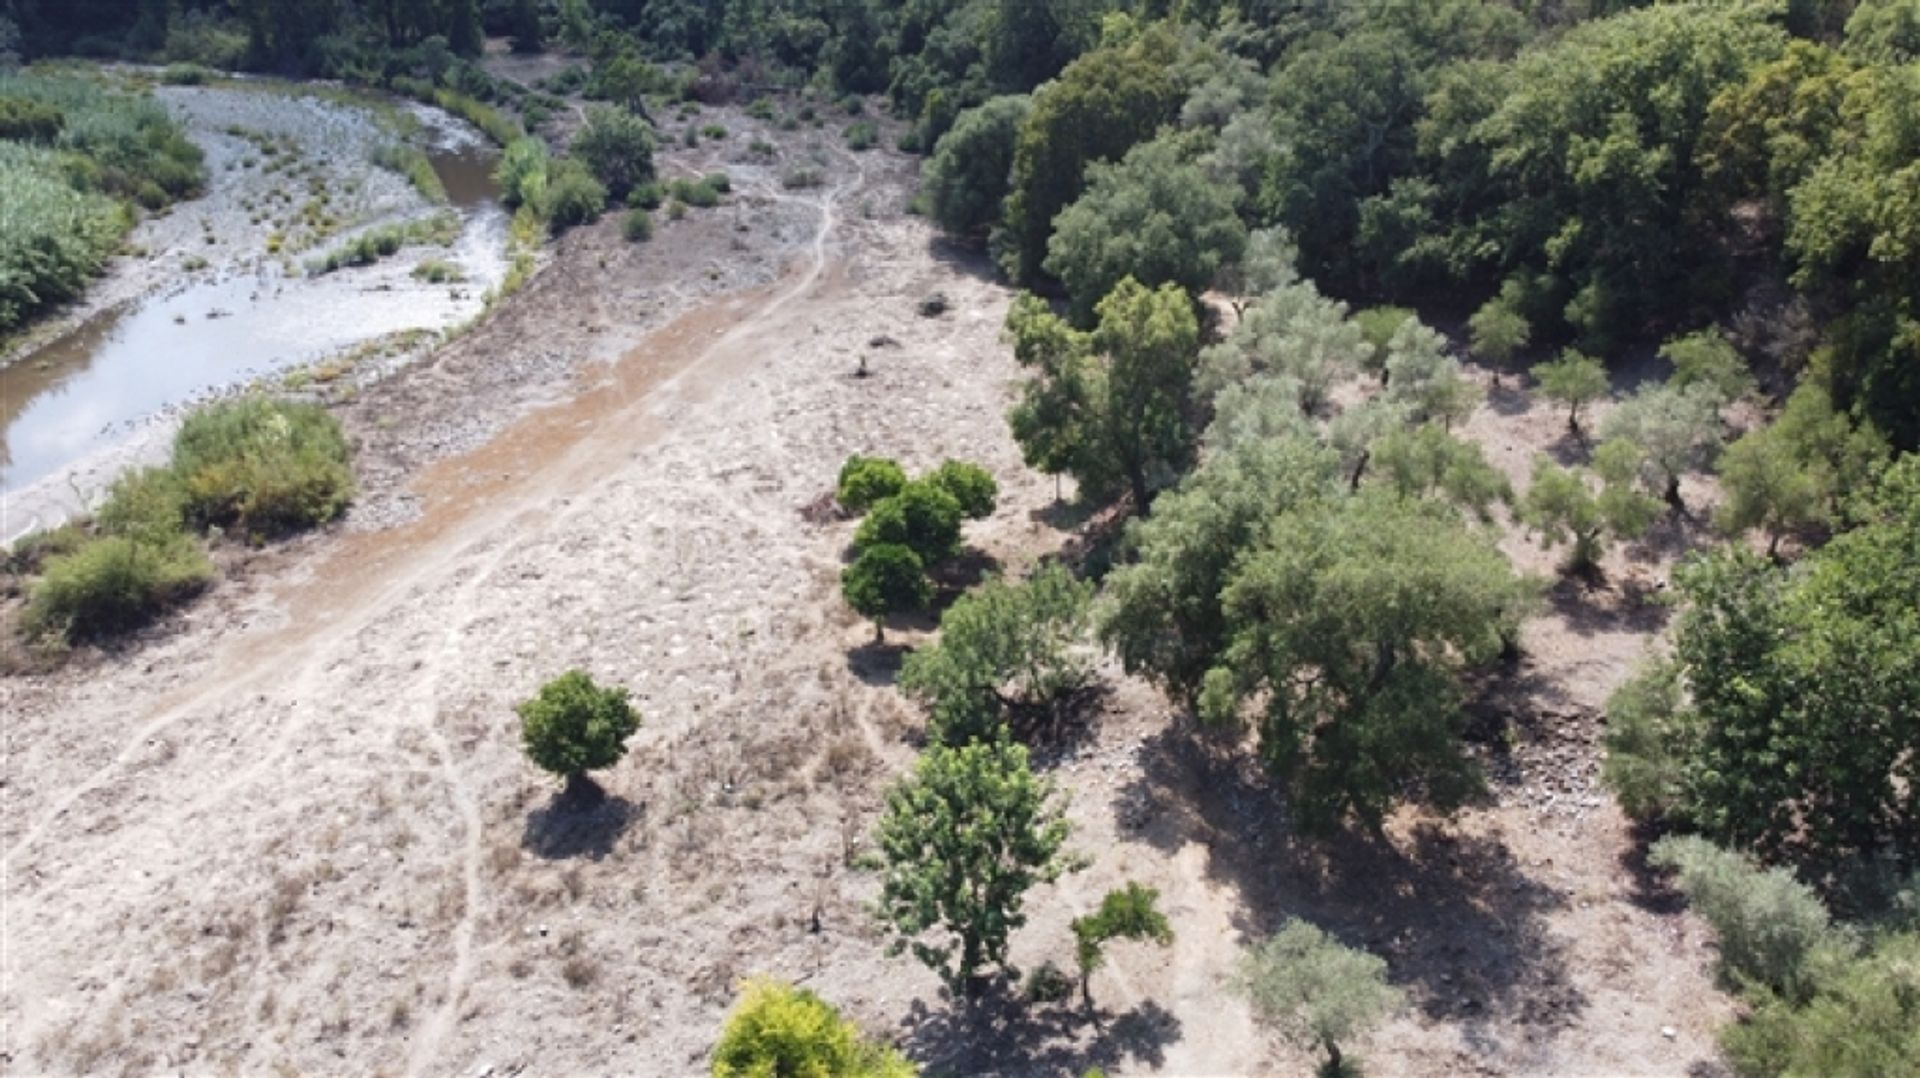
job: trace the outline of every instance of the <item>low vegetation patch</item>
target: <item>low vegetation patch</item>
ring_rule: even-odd
[[[425,153],[417,147],[404,143],[390,143],[376,147],[370,156],[374,164],[404,177],[422,196],[435,205],[445,205],[448,201],[448,193]]]
[[[335,250],[308,260],[305,270],[313,276],[325,275],[346,267],[371,265],[398,252],[404,247],[427,244],[446,246],[459,235],[459,219],[451,213],[441,213],[431,217],[373,229],[361,234]]]
[[[158,209],[197,192],[205,180],[200,153],[159,105],[150,100],[111,93],[92,82],[67,76],[0,75],[0,222],[0,334],[12,330],[43,309],[76,297],[89,279],[98,274],[134,222],[133,206]]]

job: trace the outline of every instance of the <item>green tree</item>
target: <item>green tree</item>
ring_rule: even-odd
[[[1371,447],[1370,473],[1404,497],[1437,498],[1449,501],[1484,521],[1490,521],[1493,503],[1512,503],[1513,493],[1508,479],[1488,462],[1479,444],[1460,439],[1431,424],[1394,429]]]
[[[922,188],[927,197],[932,218],[942,229],[957,236],[984,239],[989,229],[1000,222],[1002,207],[1008,193],[1017,133],[1031,108],[1031,99],[1024,95],[1006,95],[961,112],[951,127],[940,139],[923,169]]]
[[[1011,186],[1004,210],[1004,232],[997,246],[1003,267],[1016,283],[1037,283],[1056,215],[1084,192],[1084,170],[1089,162],[1118,159],[1132,146],[1151,137],[1160,125],[1174,119],[1183,95],[1173,76],[1172,61],[1178,47],[1170,33],[1156,29],[1121,47],[1102,48],[1075,59],[1059,76],[1034,92],[1032,110],[1022,122],[1015,143]]]
[[[523,747],[530,760],[542,769],[566,779],[568,796],[591,795],[599,790],[586,772],[613,766],[626,752],[626,740],[640,727],[641,717],[631,706],[627,689],[619,687],[601,688],[583,671],[569,670],[543,685],[536,695],[515,708],[522,722]]]
[[[1720,415],[1721,395],[1712,383],[1697,382],[1682,387],[1671,380],[1667,384],[1643,386],[1618,404],[1599,429],[1603,440],[1623,440],[1642,449],[1641,474],[1646,486],[1677,511],[1685,509],[1680,487],[1682,475],[1709,465],[1725,434]]]
[[[942,616],[939,641],[910,653],[900,670],[899,689],[929,708],[931,738],[949,746],[999,738],[1013,726],[1058,717],[1092,677],[1091,656],[1086,650],[1093,585],[1077,580],[1062,566],[1050,565],[1018,585],[994,579],[958,599]]]
[[[1096,912],[1074,918],[1070,926],[1076,945],[1076,962],[1079,968],[1083,1000],[1087,1008],[1092,1008],[1090,985],[1091,975],[1105,963],[1105,944],[1117,939],[1153,942],[1163,947],[1171,945],[1174,935],[1167,918],[1158,908],[1158,891],[1130,881],[1124,888],[1108,891]]]
[[[1016,303],[1007,320],[1018,358],[1039,371],[1023,390],[1023,400],[1008,418],[1028,460],[1058,465],[1075,476],[1084,498],[1105,499],[1124,486],[1141,514],[1148,512],[1156,485],[1187,466],[1195,440],[1188,422],[1200,332],[1189,296],[1171,283],[1151,291],[1128,277],[1096,307],[1099,324],[1091,334],[1078,333],[1036,301]]]
[[[448,39],[450,48],[457,55],[470,58],[480,56],[484,50],[485,34],[477,0],[451,0],[449,7]]]
[[[1563,352],[1559,358],[1534,365],[1533,372],[1544,396],[1568,407],[1568,426],[1571,431],[1579,432],[1579,412],[1582,406],[1605,396],[1609,388],[1605,367],[1597,360],[1570,349]]]
[[[907,483],[906,473],[897,462],[886,458],[870,458],[856,454],[848,456],[839,473],[836,488],[836,499],[845,508],[854,512],[864,512],[876,503],[897,494]]]
[[[1870,424],[1855,425],[1847,416],[1835,412],[1824,390],[1809,381],[1794,391],[1778,419],[1769,426],[1750,431],[1728,447],[1717,465],[1726,497],[1715,516],[1716,524],[1733,535],[1758,527],[1769,535],[1769,556],[1776,555],[1780,538],[1789,533],[1828,526],[1833,520],[1842,497],[1866,488],[1871,475],[1888,454],[1886,442]]]
[[[1596,493],[1582,473],[1559,467],[1542,454],[1534,459],[1532,480],[1521,504],[1521,518],[1540,535],[1547,549],[1571,540],[1571,554],[1566,567],[1568,572],[1591,572],[1605,552],[1604,536],[1631,540],[1645,533],[1660,513],[1661,504],[1633,486],[1645,455],[1637,446],[1623,441],[1605,442],[1595,453],[1594,470],[1602,486]]]
[[[613,199],[624,199],[632,188],[653,178],[655,140],[651,125],[634,113],[618,106],[592,106],[587,109],[586,121],[572,142],[571,152],[585,163]]]
[[[1043,268],[1066,285],[1076,321],[1090,321],[1096,304],[1128,276],[1149,287],[1171,282],[1195,294],[1205,290],[1224,266],[1238,262],[1246,245],[1246,231],[1235,212],[1233,190],[1215,181],[1192,159],[1181,139],[1164,137],[1134,146],[1117,163],[1090,162],[1085,171],[1086,192],[1056,216]]]
[[[1349,818],[1378,829],[1391,802],[1411,786],[1421,788],[1441,808],[1456,806],[1478,786],[1477,774],[1463,752],[1462,672],[1501,653],[1528,601],[1528,590],[1487,535],[1464,525],[1453,507],[1402,498],[1387,491],[1367,490],[1332,503],[1293,508],[1271,519],[1263,539],[1241,554],[1220,597],[1230,643],[1203,680],[1199,701],[1202,717],[1219,723],[1256,709],[1262,758],[1287,783],[1303,829],[1323,833]]]
[[[1822,475],[1804,465],[1787,439],[1773,426],[1752,431],[1730,444],[1717,464],[1725,499],[1715,513],[1714,522],[1722,530],[1734,536],[1759,527],[1768,535],[1767,556],[1776,557],[1782,537],[1818,525],[1826,520]]]
[[[963,515],[969,519],[984,519],[992,515],[997,505],[997,483],[987,470],[972,463],[949,459],[944,461],[935,469],[924,477],[925,482],[949,494],[960,507]]]
[[[944,488],[926,479],[909,482],[896,493],[874,503],[856,533],[855,542],[862,547],[896,544],[911,550],[925,566],[931,566],[950,557],[958,550],[964,512],[961,503]]]
[[[1326,408],[1332,387],[1355,374],[1367,360],[1371,347],[1360,324],[1347,318],[1346,305],[1323,297],[1310,283],[1300,282],[1276,288],[1255,300],[1223,341],[1203,350],[1194,388],[1202,398],[1210,398],[1231,385],[1268,375],[1286,378],[1296,390],[1300,413],[1310,416]]]
[[[1494,377],[1494,384],[1498,387],[1501,374],[1528,344],[1531,338],[1531,326],[1527,320],[1505,296],[1490,300],[1477,309],[1469,321],[1473,352],[1489,360]]]
[[[865,1039],[856,1025],[811,991],[765,978],[747,980],[713,1051],[711,1070],[712,1078],[912,1078],[918,1070],[894,1049]]]
[[[1294,919],[1276,934],[1250,948],[1238,962],[1233,983],[1236,991],[1250,1001],[1256,1020],[1298,1047],[1323,1049],[1329,1056],[1320,1073],[1334,1076],[1347,1074],[1341,1044],[1361,1035],[1402,1006],[1404,995],[1387,983],[1387,963],[1378,957],[1346,946],[1306,921]]]
[[[875,838],[886,867],[876,913],[894,932],[893,953],[908,948],[957,994],[972,997],[977,991],[976,975],[985,964],[1005,964],[1009,934],[1024,924],[1024,896],[1035,883],[1054,880],[1063,868],[1060,853],[1069,829],[1053,799],[1052,786],[1031,773],[1026,748],[1003,740],[950,747],[935,744],[922,754],[912,774],[890,790]],[[945,938],[935,943],[925,938],[932,931]]]
[[[1667,384],[1677,389],[1692,390],[1703,393],[1718,406],[1735,401],[1753,389],[1754,381],[1745,361],[1731,343],[1719,331],[1710,329],[1670,339],[1662,345],[1659,354],[1673,364],[1674,371]]]
[[[1673,631],[1679,690],[1649,697],[1639,722],[1608,742],[1607,775],[1658,776],[1653,796],[1632,798],[1629,808],[1690,826],[1718,843],[1808,865],[1820,875],[1834,866],[1881,856],[1910,863],[1920,851],[1920,751],[1920,722],[1912,703],[1920,697],[1920,587],[1920,459],[1907,458],[1888,471],[1876,493],[1856,499],[1851,514],[1858,523],[1789,572],[1738,549],[1694,560],[1674,575],[1683,608]]]
[[[1388,378],[1387,367],[1390,343],[1405,324],[1416,317],[1415,312],[1405,307],[1380,306],[1360,310],[1353,315],[1353,319],[1360,327],[1372,351],[1362,364],[1363,369],[1385,382]]]
[[[884,621],[890,616],[924,609],[932,600],[932,587],[921,558],[909,547],[895,542],[863,546],[853,563],[841,572],[842,593],[849,606],[875,623],[875,644],[884,642]]]

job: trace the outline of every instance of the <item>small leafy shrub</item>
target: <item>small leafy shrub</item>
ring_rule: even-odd
[[[1027,976],[1025,994],[1029,1002],[1040,1004],[1059,1002],[1068,998],[1073,990],[1073,980],[1052,961],[1046,961]]]
[[[703,184],[715,192],[723,194],[731,191],[731,183],[730,176],[726,173],[717,171],[706,175],[703,179]]]
[[[214,73],[205,67],[194,63],[174,63],[167,66],[162,72],[161,81],[169,85],[179,85],[196,86],[205,84],[214,78]]]
[[[176,530],[151,542],[114,534],[89,540],[72,552],[48,558],[43,576],[32,587],[25,617],[26,630],[37,636],[59,635],[71,640],[92,638],[141,626],[158,614],[202,589],[212,579],[212,567],[196,540]]]
[[[912,1078],[917,1069],[895,1050],[863,1039],[857,1027],[811,991],[763,978],[748,981],[715,1046],[711,1069],[714,1078],[763,1078],[813,1076],[844,1078]]]
[[[823,172],[816,168],[803,167],[790,170],[782,176],[782,185],[789,189],[802,189],[820,187],[824,182]]]
[[[651,210],[659,208],[665,200],[665,194],[661,185],[653,181],[637,184],[628,192],[626,203],[633,208]]]
[[[669,193],[676,199],[688,205],[701,208],[709,208],[718,204],[721,193],[704,179],[700,181],[676,180],[669,184]]]
[[[458,283],[466,278],[459,265],[440,259],[430,259],[417,264],[412,273],[413,278],[435,284],[450,283]]]
[[[836,496],[841,505],[854,512],[863,512],[875,503],[898,493],[907,484],[907,477],[900,465],[891,459],[863,457],[857,454],[849,457],[839,473]]]
[[[538,139],[521,137],[508,144],[495,170],[494,178],[501,191],[501,199],[510,208],[524,204],[537,205],[546,187],[550,155],[545,143]]]
[[[772,122],[775,118],[775,107],[771,98],[765,97],[759,97],[750,103],[747,109],[748,115],[756,119],[766,122]]]
[[[687,204],[676,197],[669,202],[666,208],[668,217],[672,221],[682,220],[688,212]]]
[[[547,187],[536,207],[555,235],[571,227],[592,222],[605,210],[608,191],[588,170],[584,164],[571,159],[564,159],[553,164],[549,170]]]
[[[137,538],[153,538],[182,530],[186,520],[187,493],[177,474],[170,468],[149,467],[131,470],[120,475],[110,486],[107,497],[95,514],[95,524],[102,533]]]
[[[646,209],[637,207],[628,211],[623,220],[622,229],[624,237],[630,242],[644,242],[652,238],[653,230],[653,221],[650,212]]]
[[[878,144],[878,132],[875,124],[870,121],[861,121],[848,126],[845,130],[844,134],[848,148],[855,151],[866,151]]]
[[[185,519],[197,525],[236,526],[251,534],[280,534],[327,522],[341,514],[355,493],[346,438],[337,420],[320,406],[252,396],[214,404],[189,416],[174,440],[172,467],[184,491]]]
[[[1713,927],[1718,938],[1722,972],[1734,986],[1762,986],[1796,1003],[1808,997],[1813,986],[1809,958],[1818,950],[1837,943],[1828,912],[1817,895],[1785,868],[1761,869],[1743,855],[1718,847],[1698,836],[1673,836],[1654,844],[1648,862],[1655,867],[1675,870],[1675,885],[1687,896],[1690,904]]]
[[[725,139],[728,135],[728,130],[723,126],[716,124],[704,125],[701,131],[702,136],[711,140],[718,140]]]

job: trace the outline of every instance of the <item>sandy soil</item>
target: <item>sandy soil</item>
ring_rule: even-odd
[[[1674,543],[1598,592],[1562,587],[1527,631],[1525,660],[1488,687],[1480,708],[1513,736],[1488,741],[1492,796],[1450,823],[1404,813],[1386,843],[1305,847],[1286,833],[1284,802],[1234,748],[1195,733],[1149,688],[1117,675],[1086,740],[1049,756],[1092,867],[1032,894],[1015,962],[1072,964],[1067,921],[1124,878],[1160,887],[1178,937],[1171,949],[1122,945],[1094,980],[1099,1022],[1070,1006],[955,1010],[911,958],[888,958],[866,909],[877,882],[853,867],[887,782],[910,763],[919,719],[888,684],[898,653],[876,650],[836,594],[850,524],[803,517],[849,452],[889,453],[918,468],[952,455],[982,462],[1002,479],[1001,509],[968,533],[987,556],[1017,570],[1065,544],[1049,480],[1025,470],[1002,421],[1018,373],[998,331],[1010,294],[903,211],[913,163],[890,154],[782,144],[829,161],[827,188],[786,192],[743,149],[762,129],[731,112],[727,143],[674,152],[671,170],[734,169],[738,194],[628,247],[611,220],[566,238],[551,268],[470,335],[344,405],[369,491],[344,527],[253,558],[189,612],[113,654],[81,654],[64,672],[0,682],[8,738],[0,832],[5,851],[4,1056],[9,1071],[675,1075],[699,1072],[739,978],[760,971],[804,982],[942,1073],[1304,1073],[1310,1061],[1263,1039],[1222,983],[1242,942],[1297,913],[1386,956],[1414,1006],[1357,1049],[1379,1074],[1681,1074],[1712,1070],[1712,1031],[1731,1011],[1711,983],[1701,927],[1637,874],[1626,824],[1594,782],[1598,709],[1661,623],[1627,584],[1658,580]],[[594,813],[568,813],[520,755],[513,704],[569,666],[633,689],[646,721]],[[1468,426],[1511,469],[1560,438],[1559,419],[1519,391],[1495,396]],[[921,319],[914,304],[938,289],[952,312]],[[1534,568],[1553,560],[1517,536],[1510,551]]]

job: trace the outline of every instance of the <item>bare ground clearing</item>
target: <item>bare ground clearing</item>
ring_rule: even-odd
[[[346,527],[254,558],[187,614],[115,655],[87,654],[58,674],[6,680],[4,1058],[9,1072],[697,1073],[740,976],[763,971],[804,982],[944,1072],[1301,1073],[1308,1062],[1265,1043],[1221,983],[1242,940],[1297,912],[1385,955],[1416,1005],[1360,1049],[1378,1074],[1679,1074],[1704,1065],[1729,1006],[1712,988],[1699,926],[1641,891],[1624,822],[1594,783],[1596,710],[1659,624],[1619,589],[1562,594],[1528,627],[1528,655],[1486,701],[1515,731],[1488,802],[1450,823],[1397,819],[1391,844],[1306,847],[1288,837],[1283,803],[1242,757],[1188,731],[1145,686],[1119,678],[1090,739],[1053,762],[1093,867],[1033,895],[1015,961],[1071,963],[1067,921],[1124,878],[1161,888],[1179,939],[1170,950],[1123,946],[1093,983],[1103,1019],[1087,1023],[1074,1005],[960,1015],[911,958],[887,958],[864,908],[875,882],[848,866],[917,725],[836,590],[849,524],[810,525],[801,517],[849,452],[887,452],[920,467],[952,455],[982,461],[1003,480],[1001,510],[968,534],[1003,565],[1024,567],[1068,538],[1047,523],[1054,484],[1023,469],[1002,418],[1017,373],[998,333],[1009,295],[903,214],[911,162],[833,151],[828,188],[790,193],[732,153],[760,131],[729,113],[730,138],[678,167],[738,169],[730,204],[665,226],[650,245],[623,246],[614,219],[566,238],[552,267],[474,332],[345,406],[369,490]],[[593,814],[563,813],[520,754],[512,704],[571,666],[632,687],[647,719]],[[1559,437],[1556,417],[1519,394],[1469,425],[1510,468]],[[920,319],[914,302],[940,289],[953,312]],[[1513,553],[1538,568],[1547,558],[1517,538]]]

